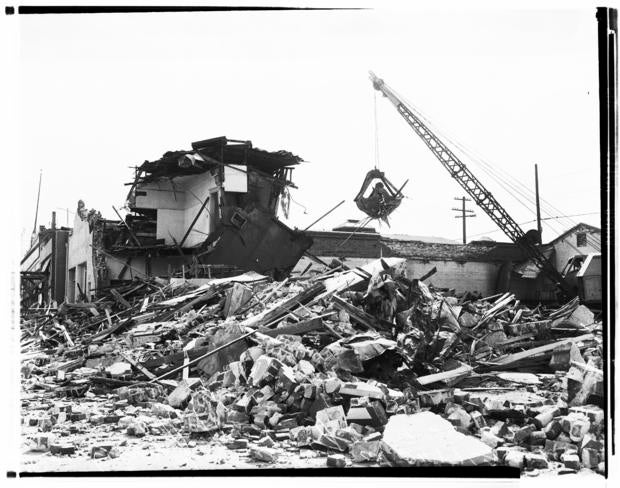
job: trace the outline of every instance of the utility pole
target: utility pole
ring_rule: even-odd
[[[34,224],[33,231],[33,235],[36,235],[37,231],[37,224],[38,216],[39,204],[41,187],[42,171],[41,169],[40,171],[40,175],[38,188],[37,199],[35,214]]]
[[[537,164],[535,164],[535,192],[536,208],[537,222],[537,226],[540,242],[542,244],[542,232],[541,217],[539,197],[539,190],[538,169]]]
[[[455,197],[454,199],[462,202],[462,208],[452,208],[453,211],[461,212],[461,215],[456,215],[455,218],[462,218],[462,228],[463,244],[467,244],[466,235],[466,218],[476,217],[472,210],[466,209],[466,202],[471,200],[465,197]]]

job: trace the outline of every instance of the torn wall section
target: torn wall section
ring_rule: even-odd
[[[286,151],[265,151],[253,147],[251,142],[219,137],[192,143],[192,151],[169,151],[158,160],[144,163],[136,169],[136,176],[128,195],[127,205],[131,211],[126,220],[131,230],[123,233],[113,247],[114,254],[126,254],[137,251],[156,250],[157,254],[167,254],[185,258],[185,263],[193,276],[199,276],[200,270],[214,265],[228,266],[280,276],[289,273],[313,241],[304,233],[290,229],[276,218],[278,204],[293,184],[291,180],[293,168],[302,159]],[[286,205],[282,205],[286,214]]]

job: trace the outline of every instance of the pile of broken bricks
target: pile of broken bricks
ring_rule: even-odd
[[[110,290],[96,302],[60,305],[57,309],[22,311],[22,403],[25,449],[52,455],[111,460],[139,446],[165,438],[190,449],[215,442],[260,466],[279,467],[292,455],[301,458],[325,457],[324,466],[507,465],[530,475],[588,470],[605,472],[605,431],[601,326],[591,311],[574,299],[560,308],[526,307],[508,292],[485,298],[465,294],[460,296],[405,277],[398,271],[403,261],[390,257],[352,270],[338,262],[315,274],[292,276],[279,283],[253,272],[194,284],[182,281],[145,280]]]

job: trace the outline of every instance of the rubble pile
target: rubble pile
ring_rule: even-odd
[[[51,455],[113,460],[139,442],[151,443],[163,437],[190,449],[214,442],[261,466],[283,467],[291,456],[318,459],[322,466],[508,465],[531,475],[543,472],[571,472],[583,469],[605,472],[601,323],[576,299],[559,308],[528,308],[509,293],[489,297],[453,296],[399,273],[403,260],[389,257],[352,270],[335,261],[320,274],[292,276],[278,283],[254,272],[192,284],[184,280],[139,280],[105,291],[97,301],[22,311],[22,408],[26,449]]]

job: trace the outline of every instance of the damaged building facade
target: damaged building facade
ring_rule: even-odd
[[[40,225],[38,231],[32,236],[30,247],[20,262],[21,294],[23,306],[63,301],[65,294],[66,262],[66,247],[71,229],[64,227],[56,228],[56,212],[52,212],[51,229]]]
[[[80,201],[67,251],[67,300],[71,302],[94,297],[99,290],[138,277],[160,276],[209,277],[214,273],[223,274],[241,269],[270,274],[277,278],[286,275],[313,242],[306,234],[290,229],[276,218],[278,206],[288,213],[288,187],[295,187],[292,181],[293,168],[302,159],[287,151],[270,152],[254,148],[249,141],[230,140],[220,137],[193,143],[190,150],[167,152],[157,161],[146,161],[136,169],[125,207],[128,212],[124,218],[117,212],[119,220],[104,220],[99,212],[86,209],[84,202]]]

